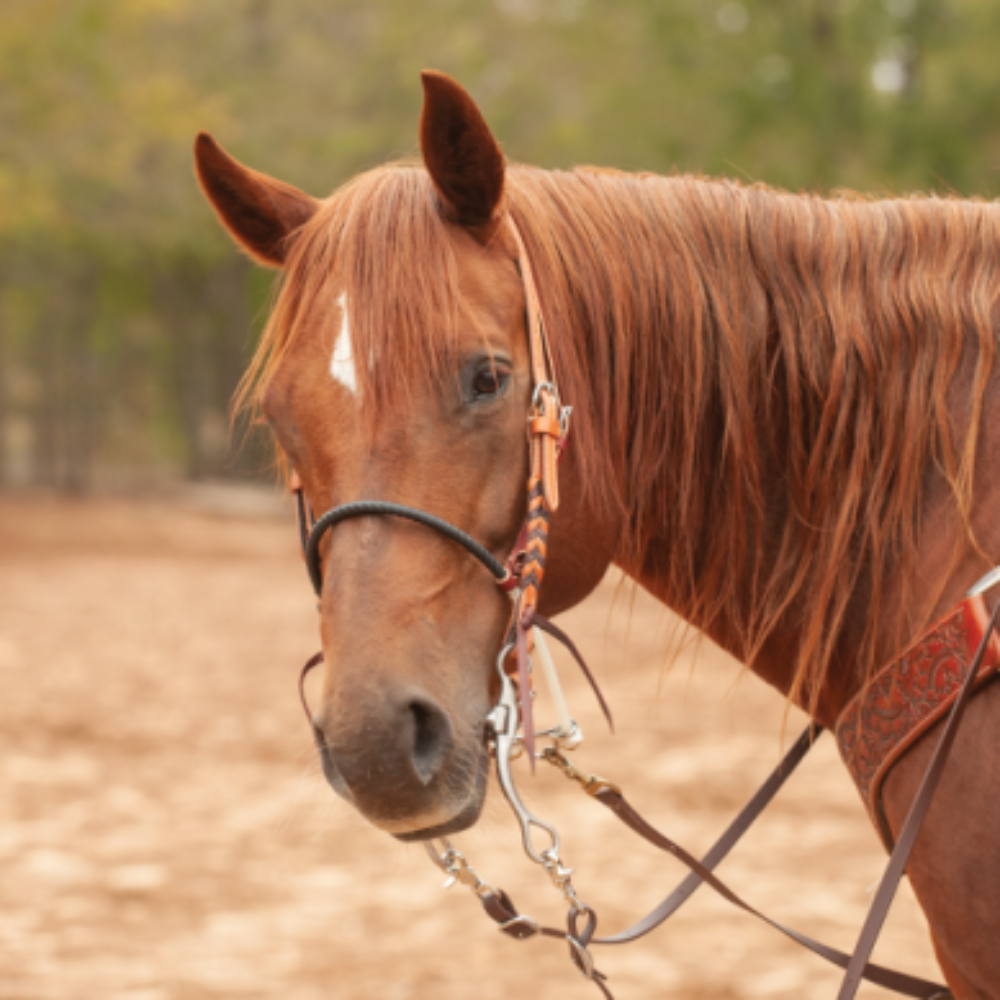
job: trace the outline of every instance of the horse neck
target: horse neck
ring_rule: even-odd
[[[610,459],[603,479],[619,484],[613,502],[624,537],[615,561],[637,581],[772,684],[830,724],[850,695],[915,627],[957,595],[982,558],[955,508],[963,474],[959,460],[942,462],[942,424],[950,423],[958,455],[981,414],[959,401],[983,395],[992,368],[977,364],[993,332],[980,321],[998,277],[968,249],[989,224],[1000,242],[999,210],[957,202],[837,204],[688,177],[663,179],[597,174],[564,182],[586,220],[586,251],[577,256],[556,222],[549,221],[575,276],[576,336],[587,380],[604,375],[604,385],[576,385],[573,401],[592,393],[587,431]],[[865,276],[911,254],[907,304],[875,299]],[[942,293],[924,272],[942,266],[942,256],[955,265],[956,286]],[[949,247],[927,253],[926,244],[935,227],[947,233]],[[988,485],[979,484],[962,502],[981,510]],[[912,577],[916,566],[937,580],[920,588]],[[935,369],[955,376],[943,388]]]

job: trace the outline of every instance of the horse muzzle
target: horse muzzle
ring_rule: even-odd
[[[359,810],[372,824],[402,840],[420,840],[466,829],[478,820],[485,796],[488,762],[481,728],[478,740],[467,729],[464,740],[458,737],[451,719],[438,702],[420,689],[409,687],[391,692],[384,692],[339,711],[333,707],[315,719],[313,729],[325,777],[334,790]]]

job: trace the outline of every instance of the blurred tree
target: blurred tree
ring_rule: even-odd
[[[582,161],[664,172],[675,169],[735,175],[798,189],[945,190],[991,195],[1000,167],[1000,128],[993,115],[1000,8],[991,0],[498,0],[281,0],[4,0],[0,19],[0,482],[42,482],[80,491],[98,474],[105,480],[168,475],[245,475],[261,467],[263,451],[255,443],[235,452],[227,442],[227,403],[265,309],[268,281],[233,252],[197,191],[190,165],[191,140],[206,128],[245,161],[321,196],[367,166],[416,152],[420,68],[432,66],[453,74],[474,93],[512,159],[565,168]]]

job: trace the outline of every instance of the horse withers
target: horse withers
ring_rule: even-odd
[[[427,72],[420,134],[423,163],[396,163],[362,174],[322,201],[238,164],[205,134],[196,143],[197,173],[207,197],[238,244],[259,263],[283,270],[282,290],[241,392],[260,406],[315,511],[362,499],[395,502],[437,514],[502,558],[514,547],[525,520],[530,451],[524,424],[534,393],[518,240],[531,259],[562,399],[573,404],[573,441],[560,468],[560,506],[552,514],[539,611],[554,615],[585,599],[613,563],[828,727],[910,639],[951,608],[1000,555],[996,348],[1000,278],[1000,205],[949,198],[827,199],[690,176],[659,177],[589,169],[555,173],[508,163],[472,99],[448,77]],[[374,824],[403,840],[425,840],[468,828],[480,815],[489,771],[485,720],[498,694],[494,658],[507,633],[511,603],[476,562],[439,534],[400,518],[346,520],[321,540],[323,685],[314,713],[327,778]],[[908,870],[950,987],[958,998],[1000,998],[1000,775],[995,734],[1000,688],[986,685],[971,703]],[[890,836],[898,833],[934,746],[927,735],[901,753],[885,780],[881,802]]]

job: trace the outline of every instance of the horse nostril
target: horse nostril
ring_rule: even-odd
[[[420,699],[411,701],[407,707],[409,716],[412,721],[412,759],[414,770],[424,785],[429,785],[439,773],[453,746],[451,726],[444,712],[433,702]]]

